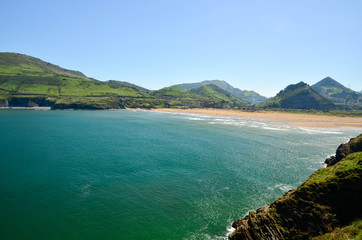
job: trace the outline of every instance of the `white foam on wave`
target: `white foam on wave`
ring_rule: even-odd
[[[268,127],[266,126],[261,128],[268,130],[281,131],[287,131],[287,129],[278,128],[274,127]]]
[[[231,225],[226,228],[227,234],[226,233],[227,237],[237,229],[233,228]]]
[[[337,131],[330,131],[326,130],[316,129],[307,128],[299,127],[300,130],[305,131],[308,133],[313,134],[323,133],[324,134],[343,134],[343,132]]]
[[[190,117],[187,119],[197,121],[203,120],[205,119],[194,117]]]
[[[280,190],[286,192],[294,188],[293,187],[292,185],[291,185],[279,183],[280,184],[277,184],[271,187],[268,187],[269,190],[279,189]]]

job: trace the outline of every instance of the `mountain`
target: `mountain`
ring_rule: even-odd
[[[122,86],[129,87],[142,91],[146,93],[150,93],[152,91],[148,89],[142,87],[125,81],[110,80],[106,81],[111,84],[114,84]]]
[[[250,105],[247,101],[236,97],[229,92],[224,90],[217,86],[213,84],[207,84],[209,85],[205,85],[198,87],[200,88],[193,89],[189,92],[208,98],[212,101],[211,102],[215,104],[213,107],[219,106],[219,108],[225,108],[244,107]]]
[[[287,86],[284,90],[280,91],[276,96],[265,102],[260,105],[261,107],[274,108],[299,109],[304,109],[327,110],[335,109],[335,105],[325,98],[320,95],[316,92],[307,84],[303,82],[299,82],[299,83],[292,85]]]
[[[165,102],[165,106],[167,107],[174,108],[195,107],[201,107],[201,98],[179,88],[175,87],[165,87],[167,88],[162,88],[162,89],[151,92],[151,96],[152,95]]]
[[[362,94],[352,90],[344,86],[335,80],[330,77],[326,77],[312,86],[311,85],[312,89],[332,102],[336,104],[349,105],[362,105]]]
[[[90,109],[124,108],[127,107],[152,107],[160,103],[153,97],[135,88],[108,83],[89,78],[79,71],[75,71],[62,68],[58,66],[27,55],[14,53],[0,53],[0,106],[50,106],[55,109],[71,108]]]
[[[241,108],[246,106],[249,104],[244,100],[238,99],[231,94],[225,91],[214,85],[207,85],[190,91],[186,91],[177,87],[168,87],[152,92],[151,94],[156,97],[165,101],[168,107],[198,107],[221,108]]]
[[[237,88],[232,87],[231,85],[224,81],[218,80],[208,80],[204,81],[195,83],[187,83],[175,85],[174,86],[182,89],[188,91],[207,85],[212,84],[232,94],[236,97],[243,99],[254,105],[258,104],[267,100],[267,98],[253,91],[241,90]]]
[[[332,165],[318,170],[296,189],[288,192],[283,196],[267,206],[260,208],[255,212],[251,211],[243,219],[235,221],[232,226],[237,229],[228,238],[233,240],[240,239],[288,239],[303,240],[322,235],[319,239],[353,239],[357,235],[362,236],[362,193],[361,189],[362,185],[362,134],[337,148],[336,155],[343,156],[340,160]],[[340,236],[342,230],[344,235]],[[335,232],[322,236],[333,231]]]

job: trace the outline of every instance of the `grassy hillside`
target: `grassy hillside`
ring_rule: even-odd
[[[244,218],[233,223],[233,225],[236,229],[228,238],[233,239],[309,239],[314,236],[319,236],[333,231],[337,228],[345,227],[352,224],[352,229],[355,221],[362,218],[362,193],[361,189],[362,183],[362,134],[345,145],[350,145],[359,146],[334,165],[320,169],[310,176],[308,180],[306,181],[295,190],[291,190],[282,197],[270,204],[254,212],[252,211]]]
[[[186,91],[181,89],[177,87],[169,87],[158,90],[151,93],[154,96],[166,102],[166,106],[175,108],[182,107],[195,107],[218,108],[241,108],[248,105],[246,101],[239,99],[235,97],[229,93],[221,89],[214,85],[207,85],[190,91]]]
[[[321,236],[315,237],[314,236],[313,240],[347,240],[349,239],[362,240],[362,220],[356,220],[351,224],[347,226],[341,228],[337,228],[332,232]]]
[[[185,91],[177,87],[168,87],[155,91],[151,93],[155,97],[164,101],[166,107],[175,108],[194,108],[205,107],[204,103],[208,101],[208,99],[204,97],[197,95],[191,93],[187,91]]]
[[[260,107],[273,108],[300,109],[307,109],[324,110],[328,110],[335,109],[335,105],[317,93],[308,85],[302,82],[296,84],[287,86],[284,90],[280,91],[276,96],[265,102],[259,105]]]
[[[352,90],[344,86],[330,77],[328,77],[323,79],[317,83],[311,86],[313,90],[314,90],[321,95],[328,99],[332,102],[336,104],[343,105],[362,105],[362,94]]]
[[[190,92],[210,99],[209,102],[210,105],[215,105],[211,107],[228,108],[234,108],[236,107],[241,108],[249,105],[249,103],[245,100],[240,99],[234,96],[230,93],[222,89],[215,85],[211,84],[207,85],[205,85],[200,87],[196,89],[191,90]]]
[[[111,84],[121,85],[122,86],[129,87],[139,90],[143,91],[142,92],[148,93],[152,92],[150,90],[134,84],[127,82],[123,81],[111,80],[106,81]]]
[[[249,103],[253,105],[258,104],[267,100],[267,98],[262,96],[259,94],[253,91],[241,90],[237,88],[235,88],[226,82],[225,81],[217,80],[208,80],[200,82],[183,84],[173,85],[186,91],[190,91],[194,89],[200,88],[200,87],[212,84],[230,93],[234,96],[241,99],[248,101]]]
[[[153,97],[137,89],[130,87],[107,83],[88,78],[80,72],[64,69],[60,67],[26,55],[13,53],[0,53],[0,105],[19,106],[34,106],[38,105],[53,106],[57,108],[62,108],[75,107],[96,109],[126,107],[153,107],[162,104]],[[139,99],[144,99],[144,104],[139,101]]]

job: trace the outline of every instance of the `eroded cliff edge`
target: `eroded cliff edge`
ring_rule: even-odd
[[[255,212],[251,211],[247,216],[240,220],[235,221],[232,226],[237,229],[229,236],[229,239],[309,239],[315,236],[319,236],[332,231],[337,227],[342,227],[349,224],[354,220],[362,218],[362,134],[357,137],[352,139],[347,143],[339,146],[336,152],[336,155],[326,160],[327,167],[317,171],[306,181],[296,189],[288,192],[283,196],[272,203],[264,207],[259,209]]]

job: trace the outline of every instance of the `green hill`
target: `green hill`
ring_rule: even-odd
[[[253,105],[261,103],[267,100],[267,98],[262,96],[259,94],[253,91],[241,90],[237,88],[235,88],[226,82],[225,81],[217,80],[208,80],[204,81],[195,83],[187,83],[175,85],[174,86],[182,89],[188,91],[199,88],[206,85],[212,84],[230,93],[236,97],[247,101]]]
[[[215,85],[211,84],[207,85],[204,85],[198,88],[190,90],[191,93],[205,97],[209,99],[209,102],[207,107],[222,108],[240,108],[250,105],[248,104],[250,103],[245,100],[240,99],[236,97],[230,93],[222,89]]]
[[[203,99],[198,96],[192,94],[179,88],[175,87],[168,87],[158,90],[154,91],[150,94],[161,100],[164,102],[166,107],[175,108],[187,108],[192,107],[190,108],[202,107],[202,103],[201,105]]]
[[[292,85],[287,86],[284,90],[280,91],[276,96],[265,102],[260,105],[260,107],[271,108],[299,109],[309,109],[322,110],[324,111],[334,109],[335,105],[325,98],[320,95],[316,92],[307,84],[303,82],[299,82],[299,83]]]
[[[311,85],[312,89],[332,102],[336,104],[343,105],[362,105],[362,94],[352,90],[344,86],[335,80],[330,77],[326,77],[312,86]]]
[[[77,71],[68,70],[33,57],[22,54],[12,53],[0,53],[0,106],[50,106],[56,109],[67,108],[98,109],[113,108],[136,107],[153,107],[162,104],[153,97],[137,89],[130,87],[113,84],[92,79]]]
[[[215,108],[241,108],[246,106],[249,104],[244,100],[238,99],[229,93],[221,89],[214,85],[207,85],[190,91],[186,91],[181,89],[177,87],[168,87],[152,92],[151,94],[156,97],[166,102],[166,106],[175,108],[176,107],[188,108],[189,107],[194,108],[198,107]]]
[[[344,238],[343,236],[349,237],[362,236],[361,220],[362,216],[362,193],[361,189],[362,185],[362,134],[339,147],[335,155],[345,155],[341,160],[333,165],[318,170],[296,189],[288,192],[283,196],[272,203],[262,208],[259,208],[256,212],[252,211],[242,219],[234,222],[233,227],[237,229],[229,236],[229,239],[293,239],[297,240],[310,239],[313,237],[322,236],[316,239],[355,239],[353,238]],[[338,151],[344,151],[342,154]],[[330,232],[330,234],[323,235]]]
[[[107,82],[111,84],[121,85],[122,86],[129,87],[142,91],[146,93],[150,93],[152,91],[150,90],[137,85],[124,81],[112,80],[108,80]]]

